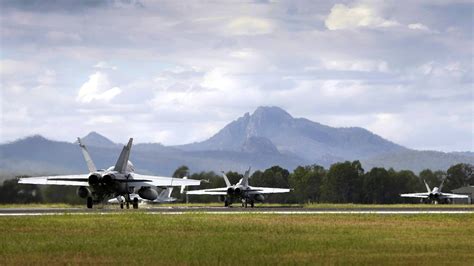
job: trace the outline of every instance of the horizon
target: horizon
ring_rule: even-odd
[[[160,143],[168,147],[206,140],[230,122],[260,106],[278,106],[296,118],[302,118],[333,127],[361,127],[385,139],[411,149],[450,152],[474,151],[473,31],[472,26],[474,3],[462,0],[446,1],[306,1],[276,3],[264,1],[224,3],[199,1],[186,3],[140,0],[129,1],[121,0],[89,2],[32,0],[28,1],[1,1],[2,16],[0,25],[1,51],[0,144],[38,134],[52,140],[69,142],[94,130],[118,144],[132,136],[141,143]]]
[[[145,141],[143,142],[137,141],[138,138],[134,136],[127,137],[122,140],[118,140],[112,139],[106,135],[96,130],[94,130],[85,134],[75,137],[85,138],[92,134],[98,135],[118,145],[125,145],[126,141],[130,138],[134,138],[134,145],[139,144],[159,144],[167,147],[171,147],[189,144],[196,142],[185,143],[170,145],[158,142],[149,142]],[[32,134],[24,137],[20,137],[14,140],[0,143],[0,145],[5,144],[11,143],[25,139],[32,138],[38,136],[46,139],[52,141],[64,142],[69,143],[76,143],[78,140],[55,139],[39,134]],[[229,122],[226,126],[230,124],[247,115],[247,114],[251,116],[258,108],[275,108],[275,107],[289,114],[294,119],[300,119],[304,117],[295,117],[290,114],[283,109],[277,106],[260,106],[253,112],[247,112],[241,116]],[[427,151],[444,152],[448,153],[452,152],[455,153],[474,152],[470,150],[446,151],[428,150],[424,150],[414,149],[410,147],[402,146],[412,150],[423,151]],[[217,132],[212,135],[204,139],[197,142],[201,142],[207,140],[219,132]],[[354,127],[333,127],[336,128],[356,128]],[[384,139],[399,145],[401,144],[396,143],[389,139]],[[318,123],[317,121],[313,121],[309,120],[314,123]],[[368,131],[374,134],[374,132]]]

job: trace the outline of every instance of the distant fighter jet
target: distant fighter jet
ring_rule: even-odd
[[[114,198],[120,203],[120,207],[124,208],[124,202],[129,209],[129,203],[133,203],[133,208],[138,208],[139,197],[148,200],[153,201],[160,197],[155,187],[196,186],[200,184],[200,180],[196,180],[136,174],[133,164],[129,161],[129,157],[132,145],[133,138],[130,138],[128,143],[123,149],[115,165],[105,169],[97,170],[91,158],[87,149],[78,137],[78,142],[89,170],[89,174],[76,175],[48,176],[24,178],[20,178],[18,183],[25,184],[55,185],[78,186],[77,193],[80,198],[87,198],[87,208],[92,208],[94,203],[98,203],[103,202],[107,199]]]
[[[439,203],[447,203],[451,200],[449,199],[462,198],[469,198],[467,197],[469,196],[465,195],[446,193],[441,192],[441,190],[443,186],[446,179],[443,179],[439,187],[435,187],[431,190],[429,186],[426,182],[427,181],[423,180],[427,190],[427,192],[423,193],[415,193],[401,194],[400,196],[402,197],[419,198],[423,200],[425,202],[438,204]]]
[[[254,206],[255,201],[263,202],[264,198],[263,194],[281,193],[285,193],[290,192],[290,188],[277,188],[259,187],[255,187],[249,186],[249,181],[250,167],[245,173],[243,178],[235,185],[231,185],[227,177],[223,171],[222,173],[227,187],[208,189],[187,191],[187,195],[219,195],[219,197],[226,207],[230,206],[234,200],[239,199],[242,201],[242,206],[248,207],[247,206],[249,202],[251,207],[255,207]]]

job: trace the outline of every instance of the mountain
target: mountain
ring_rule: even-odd
[[[336,128],[327,126],[302,118],[295,118],[281,108],[275,107],[258,107],[252,115],[248,113],[227,125],[215,135],[203,142],[177,146],[177,148],[187,151],[206,150],[233,151],[246,150],[249,141],[256,138],[266,142],[266,147],[274,145],[279,153],[290,155],[297,155],[310,161],[317,162],[327,161],[331,157],[333,161],[363,159],[379,155],[409,150],[401,146],[380,137],[365,129],[356,127],[346,128]]]
[[[115,148],[122,145],[113,142],[107,138],[94,131],[93,131],[81,138],[81,140],[91,146],[100,147]]]
[[[427,168],[434,170],[445,170],[455,163],[474,163],[474,152],[461,152],[447,153],[432,151],[418,151],[401,146],[361,128],[355,127],[341,128],[331,127],[302,118],[295,118],[281,108],[275,107],[259,107],[251,114],[247,113],[227,125],[214,135],[205,141],[177,146],[167,146],[157,143],[138,143],[133,146],[130,159],[141,174],[171,175],[180,165],[187,165],[193,172],[230,170],[243,172],[250,166],[255,170],[268,168],[276,164],[291,170],[300,165],[318,164],[327,167],[333,163],[346,160],[360,160],[366,170],[376,166],[388,168],[392,167],[397,170],[407,169],[417,172]],[[54,141],[37,135],[0,145],[0,176],[11,177],[15,175],[31,175],[85,173],[87,168],[77,143]],[[114,165],[123,146],[115,143],[96,132],[92,132],[81,139],[87,146],[97,167],[104,168]]]

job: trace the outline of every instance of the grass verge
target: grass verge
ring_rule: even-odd
[[[474,261],[474,214],[444,215],[337,215],[333,214],[313,215],[237,214],[232,215],[188,213],[181,215],[152,215],[140,212],[100,215],[70,215],[27,217],[0,217],[1,264],[123,264],[198,265],[214,265],[306,264],[414,264],[419,265],[436,263],[441,264],[472,265]]]

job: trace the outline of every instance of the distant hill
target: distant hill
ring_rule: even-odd
[[[277,152],[290,155],[295,155],[314,162],[321,162],[333,157],[333,161],[363,159],[378,155],[409,150],[401,146],[380,137],[365,129],[356,127],[346,128],[336,128],[327,126],[302,118],[294,118],[288,113],[279,107],[259,107],[252,115],[248,113],[227,125],[215,135],[203,142],[177,146],[177,148],[187,151],[206,150],[235,151],[241,151],[246,149],[250,139],[258,138],[266,143],[266,148],[273,145],[277,148]]]
[[[113,142],[107,138],[94,131],[93,131],[81,138],[83,142],[90,146],[101,147],[111,148],[115,148],[121,146],[120,144],[117,144]],[[74,142],[77,143],[77,142],[78,141]]]
[[[334,162],[360,159],[366,171],[375,166],[398,169],[408,169],[417,172],[427,168],[435,170],[445,170],[454,164],[462,162],[474,164],[474,152],[461,152],[447,153],[432,151],[417,151],[401,146],[361,128],[356,127],[342,128],[331,127],[302,118],[295,118],[279,107],[258,107],[253,114],[247,113],[227,125],[216,134],[205,141],[177,146],[167,146],[157,143],[137,143],[132,148],[131,159],[139,173],[150,174],[171,175],[180,165],[188,165],[193,172],[230,170],[243,171],[251,165],[254,170],[263,169],[276,165],[292,170],[299,165],[318,164],[327,167]],[[35,135],[12,142],[0,145],[0,170],[3,176],[41,174],[85,173],[87,168],[77,143],[62,142],[49,140],[39,135]],[[82,138],[83,142],[87,145],[97,167],[104,168],[115,164],[123,145],[115,143],[96,132],[92,132]]]

